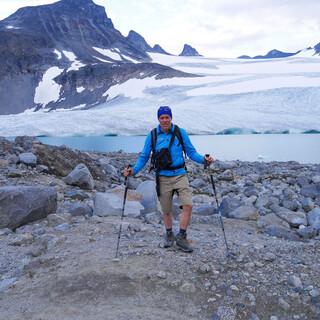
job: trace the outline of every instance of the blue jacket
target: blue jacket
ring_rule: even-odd
[[[144,147],[133,169],[133,173],[136,174],[144,167],[150,158],[150,154],[152,150],[152,136],[151,131],[147,136],[145,142]],[[188,135],[184,129],[180,128],[181,134],[183,140],[186,153],[189,158],[198,163],[203,164],[204,162],[204,157],[200,155],[192,144]],[[173,167],[177,166],[182,165],[184,161],[183,152],[182,146],[181,146],[177,137],[175,137],[174,141],[171,148],[172,164]],[[169,133],[165,133],[161,131],[160,125],[158,125],[157,130],[157,135],[156,152],[163,148],[168,148],[174,128],[173,124]],[[186,174],[186,170],[183,168],[175,170],[161,170],[158,174],[165,176],[175,176],[183,174]]]

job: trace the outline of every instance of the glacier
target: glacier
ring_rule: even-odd
[[[108,97],[106,102],[88,110],[79,110],[80,106],[73,108],[48,112],[43,110],[35,112],[28,110],[21,114],[0,116],[0,136],[34,135],[61,136],[84,135],[144,135],[157,123],[156,112],[159,105],[171,105],[173,112],[173,121],[185,128],[192,134],[211,134],[231,132],[243,133],[268,132],[283,132],[296,133],[311,130],[320,131],[320,56],[301,55],[284,58],[255,60],[171,56],[162,54],[150,53],[153,62],[163,64],[182,71],[202,75],[194,78],[183,78],[157,79],[156,77],[140,79],[131,79],[126,82],[113,86],[103,95]],[[52,75],[48,72],[49,76],[43,78],[43,82],[37,92],[36,101],[47,102],[57,97],[57,87],[54,89]],[[70,56],[71,61],[77,62],[76,57]],[[43,96],[43,91],[47,91],[48,98]]]

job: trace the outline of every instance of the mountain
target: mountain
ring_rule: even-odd
[[[146,52],[159,53],[163,54],[167,54],[170,55],[158,44],[154,45],[154,47],[151,47],[144,38],[143,36],[142,36],[138,33],[132,30],[131,30],[128,35],[127,38],[130,42],[134,44],[134,46],[140,49],[141,51]]]
[[[180,52],[179,56],[201,56],[197,51],[196,49],[191,46],[187,44],[185,44],[183,49],[181,53]]]
[[[259,55],[252,57],[245,55],[239,56],[238,59],[266,59],[279,58],[283,58],[295,55],[300,52],[301,51],[299,51],[292,53],[284,52],[274,49],[270,51],[265,55]]]
[[[153,76],[160,78],[167,77],[182,77],[191,75],[152,62],[147,50],[143,47],[139,41],[130,41],[115,28],[111,20],[107,15],[104,7],[97,5],[91,0],[62,0],[53,4],[21,8],[13,14],[0,22],[0,114],[9,114],[20,113],[27,109],[48,109],[81,107],[88,108],[106,101],[109,97],[103,94],[111,87],[132,78],[143,78]]]

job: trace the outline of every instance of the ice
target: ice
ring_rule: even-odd
[[[56,49],[55,48],[54,52],[58,57],[59,61],[62,57],[62,55],[60,51]]]
[[[85,88],[81,86],[82,87],[77,87],[76,89],[78,93],[80,93],[84,91],[85,89]]]
[[[222,134],[268,132],[320,132],[320,61],[318,56],[306,57],[301,56],[278,59],[245,60],[241,59],[220,59],[200,57],[181,57],[156,54],[150,54],[154,62],[161,63],[183,71],[194,73],[201,71],[202,77],[178,77],[167,79],[156,79],[156,76],[143,78],[144,72],[139,73],[139,79],[132,79],[109,88],[103,95],[107,97],[107,102],[88,110],[78,110],[85,106],[76,107],[71,110],[65,109],[58,112],[28,112],[18,115],[0,116],[0,135],[7,136],[26,135],[47,135],[56,136],[81,135],[102,135],[109,134],[126,135],[145,134],[157,123],[156,112],[159,105],[170,105],[173,111],[173,121],[193,134],[207,134],[218,133]],[[60,88],[52,79],[63,71],[55,67],[47,71],[42,82],[37,89],[35,102],[46,103],[58,100]],[[69,59],[75,61],[76,57],[69,55]],[[83,88],[78,86],[77,91],[82,92]],[[49,89],[50,84],[54,90]]]

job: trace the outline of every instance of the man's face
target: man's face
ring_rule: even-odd
[[[164,131],[169,131],[169,130],[171,127],[171,122],[172,120],[170,116],[165,114],[163,115],[161,115],[158,120],[159,120],[160,126],[163,132]]]

